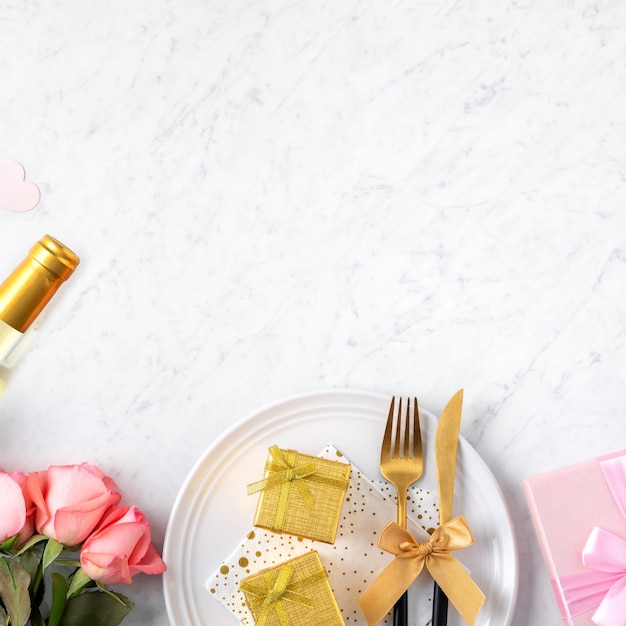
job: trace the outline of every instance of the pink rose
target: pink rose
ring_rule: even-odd
[[[0,543],[12,537],[24,529],[27,519],[27,504],[21,486],[14,477],[0,470]]]
[[[27,481],[27,490],[36,508],[36,518],[35,523],[37,531],[68,546],[78,545],[88,537],[111,508],[118,505],[121,498],[113,481],[94,466],[84,463],[80,465],[62,466],[51,466],[48,470],[29,474]]]
[[[83,571],[91,578],[104,584],[130,584],[132,576],[140,572],[148,574],[162,574],[166,567],[151,541],[150,525],[144,514],[135,507],[122,506],[110,513],[95,532],[85,542],[80,553],[80,560]]]
[[[36,510],[34,505],[27,490],[27,476],[19,471],[14,471],[10,473],[11,478],[20,486],[24,499],[26,516],[25,517],[25,522],[22,528],[19,532],[20,538],[17,544],[17,547],[21,547],[33,534],[35,529],[35,514]]]

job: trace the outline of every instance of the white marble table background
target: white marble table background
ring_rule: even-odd
[[[87,459],[115,477],[127,501],[138,503],[153,522],[155,542],[161,547],[170,509],[183,479],[203,450],[234,421],[262,404],[301,391],[338,386],[420,397],[422,405],[437,414],[454,390],[465,387],[464,435],[485,459],[502,486],[515,520],[521,552],[520,595],[514,626],[561,624],[519,485],[523,477],[625,446],[626,276],[626,4],[620,1],[380,1],[294,2],[290,0],[133,1],[11,0],[0,3],[0,159],[18,159],[43,193],[39,207],[23,215],[0,211],[0,274],[5,276],[39,237],[49,232],[77,251],[83,263],[49,309],[31,350],[12,374],[0,406],[0,467],[27,471]],[[159,577],[142,577],[127,591],[138,605],[125,624],[168,624]]]

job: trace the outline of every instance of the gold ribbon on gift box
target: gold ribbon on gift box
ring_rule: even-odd
[[[419,575],[425,566],[463,618],[469,624],[473,624],[484,601],[484,595],[463,566],[450,552],[474,544],[474,538],[468,525],[463,516],[459,516],[435,529],[428,542],[421,543],[416,541],[410,533],[394,522],[389,523],[382,531],[378,543],[380,547],[396,556],[363,594],[358,603],[370,626],[377,625]]]
[[[290,602],[312,608],[314,604],[313,599],[301,593],[300,590],[316,582],[323,580],[327,575],[323,568],[297,581],[289,582],[295,569],[289,565],[285,564],[279,570],[275,581],[271,571],[265,571],[261,577],[264,585],[259,585],[256,581],[244,580],[240,583],[240,590],[252,597],[258,602],[255,618],[255,626],[265,626],[272,612],[276,614],[280,626],[290,626],[289,617],[284,603]]]
[[[297,451],[280,449],[276,444],[269,448],[271,459],[266,468],[268,475],[264,478],[247,486],[247,494],[251,495],[260,491],[274,487],[280,486],[280,492],[275,514],[274,527],[277,531],[282,530],[288,507],[288,500],[291,489],[294,485],[308,510],[312,509],[315,503],[313,495],[310,490],[307,481],[338,488],[345,489],[348,483],[348,479],[340,479],[320,474],[314,462],[307,463],[298,467],[297,463],[300,455]]]

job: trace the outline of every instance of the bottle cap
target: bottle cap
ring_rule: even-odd
[[[30,251],[30,256],[40,263],[43,267],[49,270],[52,274],[65,281],[70,277],[79,263],[79,257],[63,244],[49,235],[45,235],[42,239],[33,246]]]
[[[79,257],[63,244],[49,235],[45,236],[33,246],[25,259],[0,286],[0,319],[18,331],[24,333],[31,325],[47,304],[63,282],[69,278],[79,263]]]

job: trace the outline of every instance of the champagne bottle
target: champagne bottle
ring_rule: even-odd
[[[0,366],[7,368],[12,367],[21,353],[20,345],[27,331],[60,287],[72,274],[79,263],[79,257],[63,244],[49,235],[46,235],[32,247],[28,255],[0,286]]]

